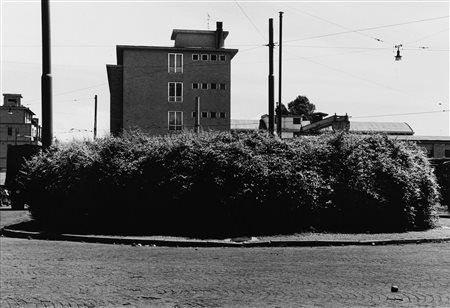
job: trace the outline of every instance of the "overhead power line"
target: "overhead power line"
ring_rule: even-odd
[[[442,19],[450,17],[447,15],[443,16],[425,19],[411,21],[399,23],[385,25],[365,28],[347,31],[333,33],[321,35],[307,37],[295,39],[287,40],[284,42],[289,42],[305,40],[327,37],[345,34],[372,30],[391,27],[404,25],[423,22]]]
[[[387,85],[368,79],[359,76],[349,72],[330,66],[310,59],[311,58],[296,56],[295,54],[287,52],[290,54],[299,59],[300,59],[325,67],[330,70],[336,71],[347,75],[360,80],[376,85],[379,87],[385,88],[390,90],[399,92],[404,93],[404,92],[396,88],[391,87]]]
[[[449,30],[449,28],[445,28],[445,29],[433,33],[419,38],[402,44],[404,45],[408,45],[412,43],[418,42],[423,40],[434,36],[440,34],[444,32],[448,32]]]
[[[418,112],[406,113],[392,114],[378,115],[360,116],[353,116],[349,118],[367,118],[384,117],[397,116],[414,115],[425,114],[438,113],[442,113],[449,112],[448,108],[443,110],[432,111]]]
[[[385,43],[385,41],[381,39],[364,33],[360,30],[354,30],[350,28],[337,23],[324,18],[310,13],[303,10],[299,10],[293,7],[288,5],[292,10],[302,13],[325,22],[346,30],[351,32],[355,32],[355,33],[360,35],[382,43]]]
[[[237,5],[240,10],[252,25],[263,39],[263,41],[266,41],[266,38],[260,30],[255,24],[252,20],[243,9],[239,4],[238,1],[234,0],[235,4]]]
[[[393,48],[391,47],[370,47],[348,46],[332,46],[304,45],[286,44],[286,46],[293,47],[309,48],[326,49],[350,49],[371,50],[390,50]],[[416,46],[418,47],[402,48],[405,50],[418,50],[437,51],[449,51],[449,49],[435,48],[433,48],[425,46]]]
[[[107,85],[107,83],[101,83],[103,84],[99,84],[87,87],[81,88],[76,89],[64,92],[62,92],[52,95],[55,96],[56,96],[68,94],[76,92],[85,90],[99,87]],[[30,102],[41,100],[39,99],[41,98],[37,99],[24,100],[24,104],[28,104]]]

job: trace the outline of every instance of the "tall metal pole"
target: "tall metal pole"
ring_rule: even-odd
[[[96,138],[97,134],[97,95],[95,95],[95,103],[94,120],[94,139]]]
[[[269,131],[272,135],[274,132],[274,87],[273,64],[273,51],[274,47],[273,38],[273,20],[271,17],[269,20],[269,45],[268,43],[269,51],[269,68],[268,85],[269,89],[268,93],[269,107]]]
[[[195,123],[194,128],[196,133],[199,133],[200,123],[200,97],[195,97]]]
[[[50,20],[50,15],[49,0],[41,0],[42,35],[42,66],[41,89],[42,126],[42,144],[44,148],[51,146],[53,137],[52,128],[52,86],[51,65]]]
[[[282,20],[283,12],[279,12],[279,88],[278,107],[278,111],[277,130],[280,137],[281,138],[282,136],[282,107],[281,109],[282,103]]]

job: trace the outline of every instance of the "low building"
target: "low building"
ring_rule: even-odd
[[[310,123],[301,127],[301,134],[311,134],[329,131],[347,131],[352,133],[369,134],[377,133],[389,135],[412,135],[415,133],[408,124],[404,122],[368,122],[350,121],[349,115],[340,116],[335,114],[335,115],[324,118],[321,117],[314,121],[314,120]]]
[[[283,115],[281,123],[282,132],[281,137],[286,139],[287,138],[292,138],[299,135],[301,130],[302,125],[310,122],[303,120],[302,116],[292,115]],[[261,116],[261,125],[260,129],[269,129],[269,117],[266,113],[265,115]],[[278,119],[275,116],[274,123],[274,129],[276,132],[277,123]]]
[[[260,128],[260,120],[256,120],[238,119],[231,119],[231,131],[240,132],[247,132],[258,131]]]
[[[434,158],[439,159],[450,158],[450,136],[392,136],[392,137],[400,140],[417,142],[417,144],[425,149],[427,153],[429,158]]]
[[[41,128],[38,120],[30,109],[21,104],[22,94],[3,94],[4,99],[3,104],[0,108],[0,185],[3,185],[5,180],[6,175],[7,157],[8,147],[15,145],[22,145],[26,144],[41,145]]]

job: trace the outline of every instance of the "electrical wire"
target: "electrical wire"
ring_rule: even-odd
[[[417,20],[406,22],[391,24],[379,26],[365,28],[347,31],[333,33],[321,35],[307,37],[288,40],[283,41],[285,42],[285,43],[297,41],[313,39],[333,36],[345,34],[358,32],[372,30],[398,26],[410,24],[423,22],[448,18],[450,15],[446,15],[444,16],[436,17],[432,18]]]
[[[264,41],[268,40],[266,38],[260,30],[251,19],[239,4],[238,1],[235,0],[234,2],[247,19],[252,25],[256,30],[258,33],[263,39],[263,41]]]
[[[295,54],[289,53],[294,56],[295,56],[300,59],[325,67],[331,70],[339,72],[350,76],[357,79],[376,85],[380,87],[399,92],[404,93],[404,92],[398,89],[385,85],[369,79],[363,78],[352,73],[333,67],[327,65],[310,59],[309,58],[296,56]]]
[[[268,45],[258,45],[258,46],[246,49],[240,50],[239,53],[241,53],[257,49],[262,47],[266,47]]]
[[[68,91],[55,94],[52,95],[54,96],[58,96],[68,94],[85,90],[99,87],[107,85],[107,83],[101,83],[103,84],[99,84],[87,87],[81,88],[76,89]],[[40,98],[36,99],[24,100],[23,104],[28,104],[31,102],[35,101],[39,101],[41,99]]]
[[[353,32],[360,35],[371,39],[382,43],[386,43],[384,42],[386,41],[379,38],[368,35],[364,33],[360,30],[354,30],[348,27],[342,25],[319,16],[315,15],[303,10],[299,10],[289,5],[286,6],[290,7],[293,11],[296,11],[309,16],[320,20],[325,22],[336,26],[342,29],[344,29],[348,31]]]
[[[428,35],[415,40],[404,43],[401,45],[409,45],[409,44],[424,40],[424,39],[429,38],[444,32],[450,30],[449,28],[445,28],[445,29],[439,31]]]
[[[434,111],[416,112],[408,113],[390,114],[380,115],[360,116],[351,116],[351,118],[367,118],[384,117],[397,116],[414,115],[425,114],[438,113],[442,113],[449,112],[450,110],[446,109],[442,110]]]

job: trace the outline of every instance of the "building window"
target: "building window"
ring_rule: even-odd
[[[201,112],[201,117],[203,118],[207,118],[208,116],[208,112]]]
[[[208,54],[202,54],[201,57],[202,61],[207,61],[208,59]]]
[[[31,123],[32,121],[32,115],[28,113],[25,113],[25,123]]]
[[[192,117],[195,118],[196,116],[196,112],[194,112],[196,111],[192,112]]]
[[[219,59],[221,60],[219,61],[226,61],[226,56],[224,55],[220,55]]]
[[[201,86],[202,89],[208,89],[208,84],[206,83],[202,83]]]
[[[194,89],[198,89],[199,87],[199,83],[192,83],[192,88]]]
[[[293,118],[293,124],[301,124],[301,118]]]
[[[8,136],[12,136],[12,127],[8,127],[7,130]]]
[[[448,151],[446,148],[445,153],[445,157],[450,157],[450,148]]]
[[[226,113],[224,112],[220,112],[219,117],[222,118],[226,118]]]
[[[210,60],[213,61],[217,61],[217,55],[213,54],[211,55],[210,56]]]
[[[168,101],[171,102],[182,102],[183,100],[183,83],[181,82],[169,82],[168,85]]]
[[[194,61],[198,61],[199,59],[199,54],[193,54],[192,57],[193,62]]]
[[[213,118],[217,118],[217,113],[215,112],[210,112],[210,117]]]
[[[220,90],[225,90],[226,89],[226,85],[223,83],[221,83],[220,86]]]
[[[168,56],[168,72],[171,73],[182,73],[183,71],[183,54],[175,53],[169,53]]]
[[[211,83],[210,85],[210,89],[217,89],[217,84],[215,83]]]
[[[168,114],[168,129],[173,131],[174,130],[182,130],[183,122],[182,118],[183,116],[183,112],[179,111],[169,111]]]

